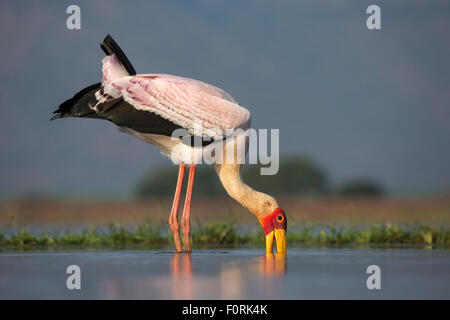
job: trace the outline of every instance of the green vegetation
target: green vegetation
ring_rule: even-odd
[[[290,227],[288,234],[288,244],[409,244],[446,245],[450,244],[450,230],[442,225],[437,227],[417,224],[407,225],[396,225],[388,223],[372,225],[368,227],[360,227],[354,226],[344,227],[331,224],[325,225],[309,223]],[[172,243],[172,237],[165,226],[152,224],[148,222],[143,225],[133,229],[128,229],[115,223],[110,224],[108,228],[87,229],[78,233],[68,231],[57,234],[44,233],[39,235],[34,235],[23,228],[8,235],[0,232],[0,246],[31,247],[82,246],[90,247],[140,245],[151,247],[160,247]],[[264,246],[264,235],[261,228],[244,232],[232,221],[227,222],[216,222],[198,226],[194,228],[192,236],[194,246],[200,247],[208,245],[236,246],[249,244],[253,245]]]
[[[129,245],[133,244],[156,245],[161,245],[167,242],[167,238],[162,238],[163,230],[161,226],[154,226],[150,223],[146,223],[133,230],[128,230],[124,227],[116,223],[111,223],[105,231],[100,228],[94,228],[86,229],[79,233],[74,233],[70,231],[63,232],[56,234],[45,233],[38,235],[31,234],[26,228],[22,228],[8,236],[0,233],[0,244],[4,246],[48,246],[69,245],[86,246],[109,245]]]

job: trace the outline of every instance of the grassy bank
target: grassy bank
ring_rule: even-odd
[[[392,224],[388,223],[374,224],[365,227],[357,226],[340,226],[332,224],[310,224],[289,227],[288,238],[288,244],[419,244],[436,245],[450,244],[450,230],[443,224],[439,226],[434,226],[419,224]],[[106,228],[91,228],[75,233],[70,231],[54,233],[31,234],[26,228],[0,233],[0,246],[32,247],[73,246],[86,246],[90,247],[103,246],[143,245],[151,247],[159,247],[172,244],[172,236],[165,225],[148,222],[136,228],[126,228],[116,223],[112,223]],[[193,230],[192,235],[194,246],[217,245],[229,246],[251,244],[264,245],[264,235],[261,228],[253,230],[243,230],[232,221],[207,223],[203,225],[198,224]]]
[[[318,223],[327,223],[331,221],[344,224],[353,223],[380,223],[387,221],[398,223],[415,221],[425,224],[434,224],[442,222],[450,223],[450,196],[418,197],[389,197],[379,198],[335,197],[315,197],[285,196],[277,199],[286,213],[290,224],[294,221],[299,222],[304,222],[314,221]],[[35,225],[57,226],[62,225],[106,225],[112,221],[116,221],[123,225],[134,226],[143,224],[149,219],[156,221],[167,220],[172,207],[173,198],[155,198],[144,201],[102,200],[89,201],[48,199],[20,199],[5,201],[0,201],[0,228],[7,225],[16,227],[20,226]],[[255,224],[255,217],[237,202],[230,198],[204,198],[196,196],[193,203],[192,217],[197,218],[203,223],[236,219],[242,224]]]

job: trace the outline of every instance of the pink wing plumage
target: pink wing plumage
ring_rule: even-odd
[[[145,74],[125,77],[121,69],[115,69],[114,56],[109,56],[103,60],[103,86],[102,94],[98,93],[96,96],[100,103],[112,98],[122,98],[136,109],[152,112],[186,129],[193,135],[208,137],[219,139],[227,135],[227,130],[239,128],[247,128],[250,123],[250,112],[239,105],[233,97],[221,89],[206,83],[192,79],[163,74]]]

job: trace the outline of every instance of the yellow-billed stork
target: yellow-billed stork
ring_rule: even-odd
[[[186,252],[191,252],[190,231],[190,210],[196,167],[204,150],[210,146],[221,142],[223,146],[220,150],[225,154],[238,148],[238,143],[245,145],[244,158],[248,148],[248,140],[245,136],[245,131],[250,128],[250,112],[239,105],[233,97],[221,89],[203,82],[183,77],[163,74],[137,74],[131,63],[116,42],[108,35],[100,46],[106,55],[102,62],[103,81],[85,88],[59,106],[51,120],[69,117],[104,119],[115,123],[121,130],[155,146],[179,166],[178,178],[169,222],[177,252],[183,251],[179,233],[178,210],[185,170],[185,166],[189,164],[189,172],[187,189],[181,224]],[[229,195],[245,207],[259,219],[266,236],[266,252],[271,253],[273,249],[273,243],[275,238],[278,253],[286,254],[286,243],[287,221],[284,212],[273,197],[253,189],[242,181],[240,172],[241,162],[234,156],[232,161],[218,161],[212,162],[221,182]],[[203,138],[200,146],[187,143],[185,137],[173,138],[173,132],[178,129],[186,130],[187,136]],[[244,134],[229,138],[233,129],[242,129]]]

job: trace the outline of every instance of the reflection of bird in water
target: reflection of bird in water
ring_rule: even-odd
[[[116,42],[108,35],[100,46],[107,55],[103,60],[103,75],[102,82],[87,87],[59,106],[53,119],[76,117],[103,119],[113,122],[126,132],[157,147],[164,155],[169,156],[174,163],[179,164],[179,171],[173,204],[169,220],[170,228],[173,234],[176,251],[181,253],[182,249],[179,231],[178,209],[186,165],[190,165],[186,196],[181,222],[186,252],[191,252],[190,232],[190,208],[197,162],[201,162],[204,153],[218,150],[212,162],[221,181],[228,194],[244,206],[258,218],[266,234],[266,252],[272,252],[275,237],[278,253],[285,253],[287,224],[285,214],[272,196],[256,191],[242,181],[240,173],[242,156],[246,154],[248,147],[247,131],[250,127],[250,112],[239,105],[233,97],[224,91],[212,85],[196,80],[164,74],[137,74],[133,66]],[[194,137],[202,138],[202,143],[195,146],[187,142],[186,136],[190,139]],[[235,148],[241,156],[221,158],[225,154],[234,154]],[[241,129],[237,135],[236,129]]]
[[[277,254],[270,253],[266,253],[266,255],[260,258],[260,272],[268,276],[282,276],[285,274],[287,265],[287,259],[285,255],[276,253]]]
[[[267,254],[261,257],[248,259],[239,259],[221,264],[219,274],[214,273],[214,269],[205,268],[210,272],[204,272],[204,260],[192,260],[191,254],[174,253],[170,260],[170,271],[169,282],[165,281],[164,287],[168,288],[167,284],[170,284],[170,299],[189,299],[206,298],[210,297],[224,299],[244,299],[252,291],[251,284],[256,282],[259,286],[256,291],[261,293],[268,298],[277,298],[282,292],[283,281],[279,281],[285,274],[287,263],[286,256],[281,254]],[[197,270],[197,274],[194,274],[194,267],[195,261],[201,262]]]
[[[194,290],[192,268],[192,262],[190,253],[180,254],[182,253],[175,253],[170,260],[170,270],[172,285],[172,299],[194,299]]]
[[[262,275],[261,279],[261,283],[262,291],[267,297],[271,297],[273,299],[278,299],[280,295],[284,292],[283,287],[284,281],[280,281],[284,276],[286,271],[287,263],[286,255],[280,254],[266,253],[266,255],[260,258],[259,270]]]
[[[175,253],[170,260],[170,268],[172,277],[176,279],[180,277],[188,278],[192,278],[192,265],[191,254],[187,253],[183,255],[180,253]]]

